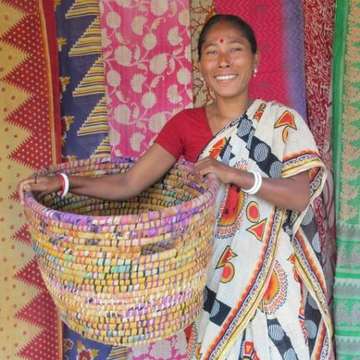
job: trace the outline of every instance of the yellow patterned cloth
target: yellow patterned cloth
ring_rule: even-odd
[[[53,85],[56,71],[51,59],[55,59],[56,45],[54,31],[53,7],[51,2],[34,0],[0,1],[0,166],[0,264],[1,268],[0,287],[0,359],[31,359],[52,360],[61,359],[61,332],[55,307],[44,286],[35,260],[26,226],[22,208],[18,202],[16,194],[16,187],[18,182],[32,173],[35,169],[53,164],[60,159],[60,132],[56,125],[59,118],[56,105],[53,100],[57,93],[57,87]]]
[[[336,356],[340,360],[360,359],[360,237],[360,133],[359,129],[360,109],[360,74],[359,70],[360,58],[359,46],[360,36],[360,0],[345,0],[338,4],[336,11],[334,74],[334,98],[333,129],[334,151],[334,163],[336,190],[335,194],[336,212],[336,230],[337,260],[335,276],[334,293]]]
[[[215,14],[215,6],[213,0],[192,0],[190,3],[190,18],[191,40],[191,53],[193,66],[192,69],[192,79],[193,101],[195,107],[199,107],[211,102],[213,99],[199,71],[198,60],[199,62],[197,46],[200,33],[203,26],[210,17]]]

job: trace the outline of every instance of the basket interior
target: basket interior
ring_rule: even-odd
[[[169,173],[153,185],[138,195],[127,200],[107,200],[78,195],[70,193],[62,199],[58,193],[42,194],[35,194],[35,199],[40,203],[46,207],[65,212],[70,212],[80,215],[103,216],[136,215],[144,212],[153,211],[159,211],[165,208],[172,207],[195,198],[207,190],[204,185],[200,186],[196,183],[196,175],[189,173],[185,174],[176,169],[171,169]],[[108,169],[90,175],[97,176],[113,173],[123,172],[129,167],[124,165],[119,168]],[[71,173],[71,175],[87,175],[79,171]]]

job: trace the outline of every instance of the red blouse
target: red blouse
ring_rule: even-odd
[[[207,120],[205,108],[203,106],[202,108],[186,109],[178,113],[167,122],[159,134],[155,141],[158,144],[178,159],[182,155],[187,161],[196,162],[201,152],[211,139],[213,136]]]

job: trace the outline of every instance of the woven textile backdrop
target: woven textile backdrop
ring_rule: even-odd
[[[53,360],[61,359],[61,333],[56,309],[43,284],[30,244],[30,239],[25,225],[23,213],[16,196],[16,187],[19,180],[28,176],[36,169],[56,163],[60,158],[60,131],[57,127],[60,123],[58,108],[53,98],[59,98],[58,89],[57,67],[49,60],[56,57],[56,38],[55,38],[53,5],[51,1],[25,0],[16,0],[6,1],[0,0],[0,175],[0,262],[1,266],[0,285],[0,360],[12,359]]]
[[[102,7],[101,24],[103,30],[104,54],[106,80],[106,91],[110,130],[110,138],[114,156],[127,156],[138,157],[147,149],[156,135],[170,117],[182,109],[192,105],[191,58],[189,4],[189,0],[149,1],[101,0]]]
[[[63,148],[64,159],[71,160],[111,154],[108,133],[108,122],[105,95],[105,84],[104,65],[103,61],[100,22],[100,9],[98,0],[63,0],[57,2],[56,10],[57,28],[57,33],[59,49],[60,77],[62,95],[61,100],[61,112],[64,129]],[[64,359],[105,359],[109,354],[111,347],[88,340],[63,325],[64,340],[63,347]]]
[[[259,44],[260,54],[260,62],[257,77],[253,79],[250,93],[252,97],[258,97],[268,100],[276,100],[294,108],[306,119],[305,98],[304,55],[304,40],[303,9],[300,1],[274,0],[255,1],[251,0],[233,1],[215,0],[216,12],[236,14],[248,22],[253,27]]]
[[[192,71],[192,79],[193,93],[194,97],[193,99],[194,107],[199,107],[212,101],[211,96],[207,88],[205,83],[200,74],[198,64],[198,52],[197,48],[198,40],[201,30],[208,18],[215,14],[215,7],[214,0],[192,0],[190,8],[190,19],[191,37],[191,41]]]
[[[59,47],[60,77],[62,86],[61,113],[65,132],[63,146],[63,154],[67,159],[86,158],[93,156],[101,156],[110,154],[108,134],[108,123],[105,99],[105,82],[101,43],[100,18],[99,0],[63,0],[57,2],[56,10],[58,43]]]
[[[329,291],[329,302],[332,302],[332,291],[336,256],[335,237],[335,226],[334,189],[332,169],[331,134],[331,115],[332,111],[331,100],[331,75],[332,71],[334,22],[335,8],[335,0],[303,0],[305,31],[305,67],[306,87],[307,117],[309,126],[313,134],[323,160],[328,168],[328,177],[322,195],[317,198],[315,202],[316,219],[318,230],[322,256],[322,262]]]
[[[360,359],[360,353],[360,170],[360,53],[359,49],[360,37],[360,0],[342,0],[337,2],[336,13],[336,26],[334,76],[334,131],[333,135],[334,143],[334,164],[336,188],[336,222],[337,262],[335,277],[334,295],[335,309],[335,331],[337,359]]]

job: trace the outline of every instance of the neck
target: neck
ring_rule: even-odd
[[[231,120],[243,114],[247,109],[249,105],[250,101],[247,95],[236,99],[236,101],[233,99],[220,98],[216,98],[216,100],[214,103],[214,111],[219,118],[225,120]]]
[[[246,97],[237,98],[235,102],[234,99],[216,98],[215,102],[210,105],[207,110],[207,116],[210,128],[213,134],[217,133],[221,129],[225,126],[231,121],[240,116],[246,111],[249,105],[249,99],[246,94]]]

